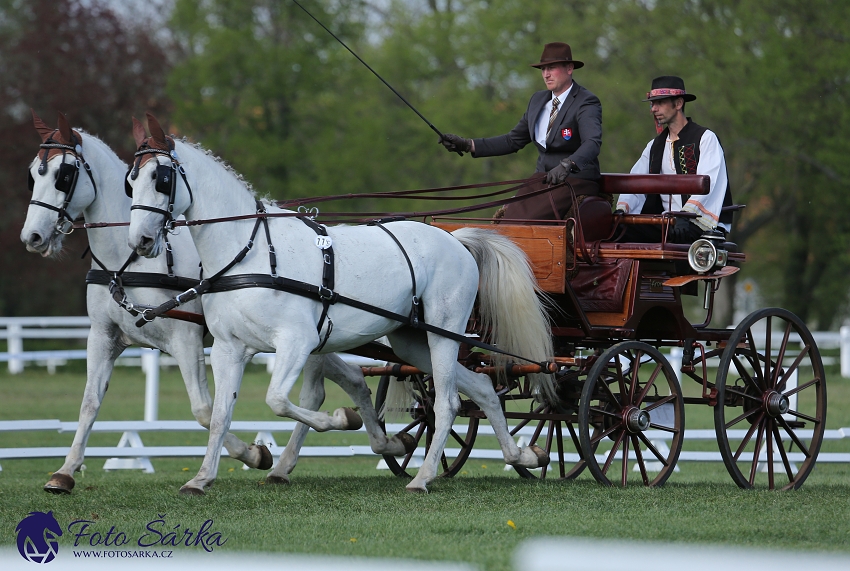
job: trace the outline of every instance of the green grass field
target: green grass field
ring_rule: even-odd
[[[208,518],[227,543],[220,549],[465,561],[487,570],[512,570],[512,553],[522,540],[541,535],[664,541],[822,551],[850,551],[850,465],[819,463],[801,490],[793,492],[742,491],[732,483],[722,463],[679,463],[680,469],[660,490],[634,486],[624,490],[599,486],[586,473],[575,481],[527,481],[504,469],[503,463],[469,460],[457,478],[434,481],[429,495],[407,494],[404,481],[376,468],[378,458],[302,459],[287,488],[264,486],[262,472],[242,470],[239,463],[223,458],[217,483],[203,499],[178,497],[176,490],[198,470],[201,458],[154,460],[155,475],[129,471],[103,472],[103,459],[90,459],[71,496],[51,496],[40,489],[51,473],[63,463],[61,459],[5,460],[0,473],[0,545],[14,545],[16,524],[30,511],[53,511],[62,526],[79,519],[91,520],[91,530],[106,533],[111,526],[131,537],[141,536],[148,523],[164,515],[162,529],[197,530]],[[28,368],[24,375],[0,374],[0,420],[48,418],[75,421],[85,380],[83,364],[77,363],[48,376],[42,368]],[[99,420],[135,420],[143,418],[144,378],[139,369],[118,368],[100,413]],[[263,401],[268,379],[263,368],[253,366],[246,375],[234,418],[238,420],[276,420]],[[176,369],[161,376],[160,419],[191,419],[187,397]],[[829,370],[829,429],[850,426],[850,383]],[[34,433],[0,434],[0,446],[68,446],[72,434]],[[206,444],[205,433],[142,434],[148,445]],[[365,435],[352,433],[310,434],[306,444],[366,444]],[[690,407],[686,410],[687,428],[710,428],[712,420],[708,408]],[[350,402],[330,384],[324,411]],[[116,445],[119,434],[93,434],[90,445]],[[848,452],[850,441],[826,442],[822,451]],[[60,544],[73,545],[74,538],[65,536]],[[700,444],[716,451],[717,444]],[[255,434],[241,434],[248,441]]]

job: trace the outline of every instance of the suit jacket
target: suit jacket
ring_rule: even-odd
[[[538,91],[532,95],[526,112],[514,129],[507,134],[493,137],[474,139],[475,157],[499,156],[517,152],[528,144],[533,142],[538,149],[539,155],[535,172],[547,172],[559,164],[562,159],[569,158],[579,167],[580,171],[570,176],[596,181],[601,177],[598,156],[601,146],[602,129],[601,124],[601,104],[598,98],[588,90],[573,82],[573,86],[565,102],[561,104],[544,149],[534,139],[535,122],[542,108],[551,103],[552,93],[548,90]],[[569,129],[568,140],[564,134],[564,129]]]

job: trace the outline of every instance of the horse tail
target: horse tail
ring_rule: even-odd
[[[554,352],[546,306],[551,303],[538,286],[526,254],[509,238],[493,231],[476,228],[461,228],[451,233],[472,253],[479,269],[479,283],[478,300],[482,331],[489,332],[491,343],[505,351],[539,362],[550,360]],[[556,402],[554,380],[551,374],[532,374],[529,380],[551,402]],[[505,355],[495,354],[496,365],[501,369],[508,359]]]
[[[378,412],[379,418],[384,420],[385,423],[408,421],[410,420],[410,408],[416,399],[413,390],[413,383],[408,378],[396,379],[390,376],[385,400],[381,408]]]

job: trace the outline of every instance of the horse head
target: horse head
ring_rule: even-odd
[[[72,129],[64,115],[59,112],[57,129],[51,128],[32,110],[33,123],[42,140],[38,154],[29,167],[29,189],[33,195],[27,212],[27,216],[20,238],[26,245],[28,251],[38,253],[46,257],[56,256],[61,250],[64,235],[70,233],[74,220],[96,199],[96,188],[90,171],[86,171],[87,176],[80,173],[86,165],[83,155],[83,137],[80,132]]]
[[[132,200],[130,223],[129,246],[142,256],[155,257],[163,251],[164,233],[170,230],[173,220],[184,212],[192,203],[191,192],[186,183],[175,149],[175,143],[172,137],[166,136],[158,120],[150,113],[146,113],[150,135],[148,136],[141,122],[133,117],[133,133],[137,146],[135,161],[127,174],[124,188]]]

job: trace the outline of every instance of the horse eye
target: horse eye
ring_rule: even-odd
[[[59,176],[59,170],[57,169],[54,173],[54,181],[57,181]]]
[[[151,175],[151,179],[154,180],[156,179],[156,171],[153,171]]]

